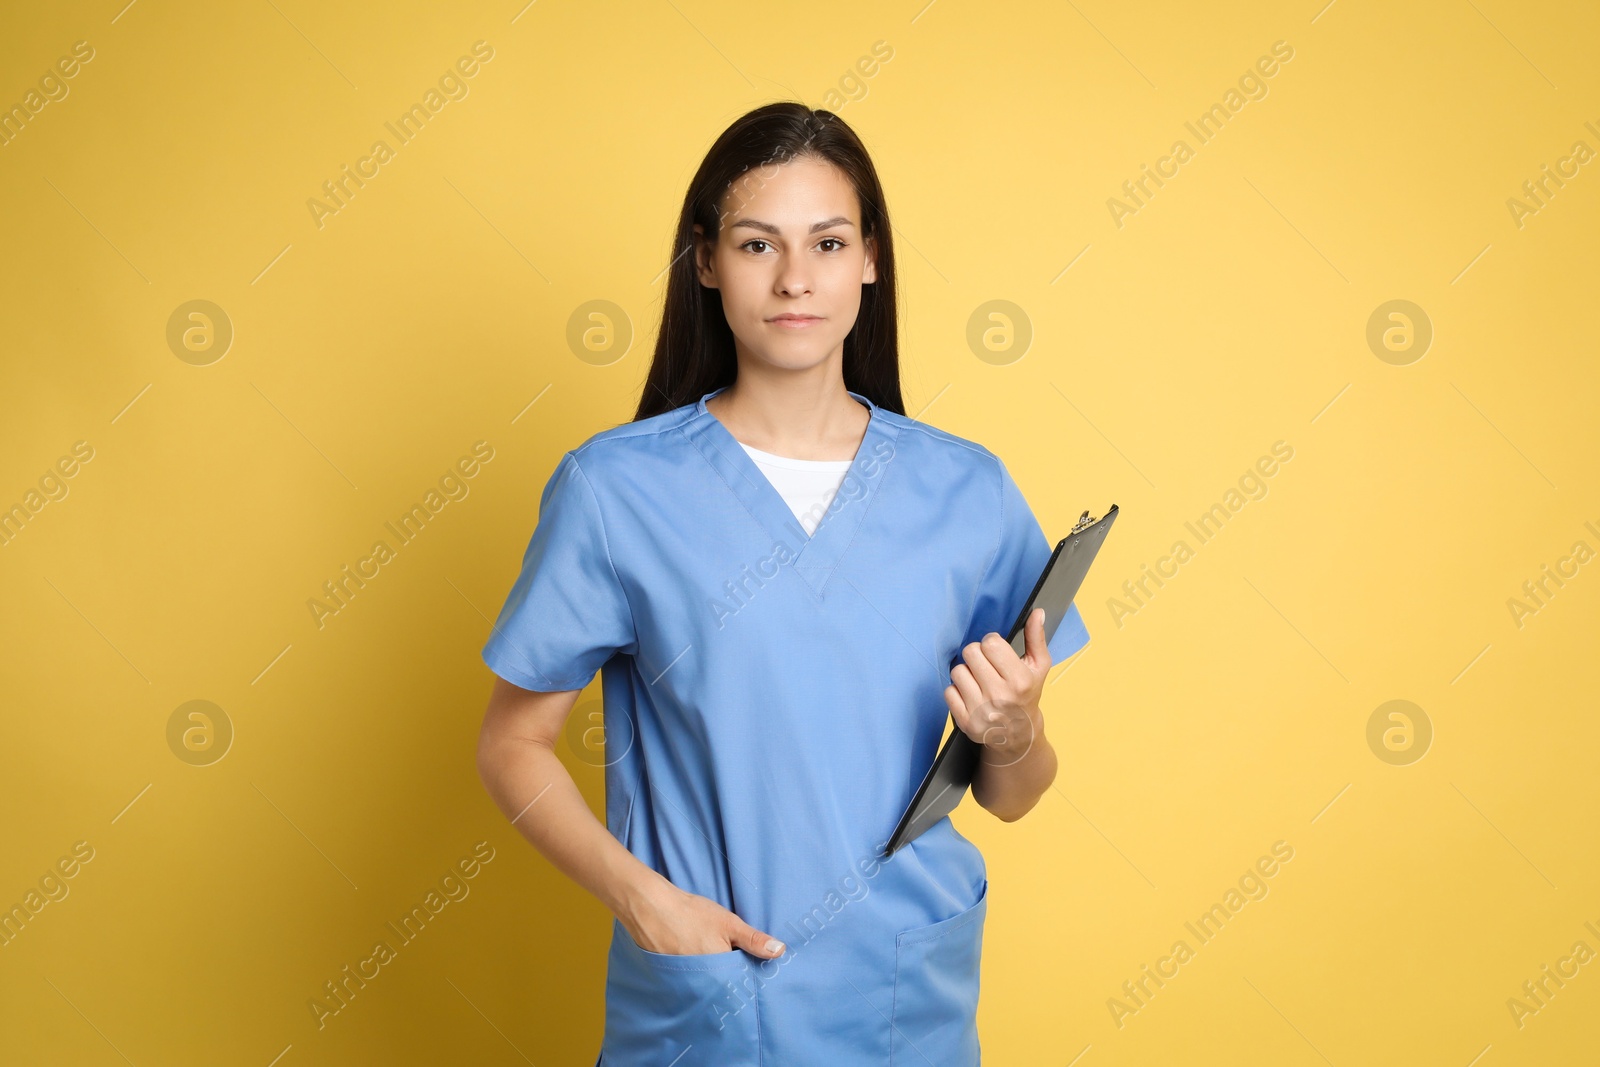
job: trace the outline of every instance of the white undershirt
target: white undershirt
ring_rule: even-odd
[[[777,490],[801,524],[808,537],[812,535],[819,524],[851,465],[851,460],[828,461],[806,460],[780,456],[759,450],[740,442],[741,446],[762,471]]]

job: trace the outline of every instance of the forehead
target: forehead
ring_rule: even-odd
[[[854,188],[846,174],[832,163],[812,157],[802,157],[780,165],[753,168],[735,180],[722,198],[720,210],[726,226],[731,226],[746,218],[764,221],[784,229],[805,230],[816,221],[841,216],[859,224],[859,207]]]

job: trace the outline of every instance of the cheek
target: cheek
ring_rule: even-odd
[[[724,314],[731,324],[739,325],[759,322],[770,290],[767,280],[747,267],[724,275],[721,290],[721,297]]]
[[[749,260],[729,256],[718,263],[719,286],[721,290],[724,308],[732,315],[738,310],[749,308],[753,302],[758,301],[768,284],[765,271],[757,264]]]
[[[848,320],[853,319],[860,306],[862,295],[862,280],[863,261],[859,259],[839,264],[829,276],[829,286],[834,295],[833,301],[840,317]]]
[[[718,289],[723,315],[730,329],[748,343],[754,343],[762,334],[764,328],[762,319],[771,303],[771,280],[760,265],[735,261],[719,265],[719,284]]]

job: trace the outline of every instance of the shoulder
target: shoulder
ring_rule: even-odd
[[[690,404],[640,420],[624,423],[595,433],[567,452],[563,460],[574,464],[591,480],[605,479],[637,466],[682,440],[678,430],[694,413],[694,405]]]
[[[895,450],[909,449],[920,466],[933,468],[951,483],[968,482],[982,485],[990,491],[998,491],[1006,474],[1003,461],[993,452],[982,444],[920,421],[880,408],[878,413],[886,425],[895,429]]]
[[[693,449],[681,429],[695,414],[695,406],[691,404],[640,420],[624,423],[594,433],[561,455],[550,480],[581,483],[599,504],[601,512],[610,517],[618,516],[630,500],[644,500],[681,483],[685,449]]]
[[[966,508],[968,514],[989,516],[974,526],[996,546],[1008,537],[1037,528],[1037,519],[1022,489],[1001,457],[983,444],[898,414],[884,412],[885,420],[897,427],[896,453],[909,449],[912,467],[928,471],[930,475],[917,478],[919,488],[940,501],[941,508],[952,513]]]
[[[877,415],[886,424],[895,428],[899,439],[918,442],[953,461],[977,462],[981,464],[986,460],[996,460],[994,454],[982,444],[959,436],[929,424],[883,408],[877,408]]]
[[[669,435],[691,417],[694,411],[694,405],[686,405],[640,420],[628,422],[594,433],[571,451],[582,460],[590,459],[589,452],[607,453],[622,449],[648,449],[657,444],[659,438]]]

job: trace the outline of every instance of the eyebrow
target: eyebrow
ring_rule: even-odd
[[[774,235],[778,235],[780,231],[776,226],[763,221],[752,219],[742,219],[730,225],[730,229],[742,226],[756,229]],[[851,226],[855,225],[847,218],[840,215],[833,218],[814,223],[810,228],[809,233],[815,233],[822,230],[838,226]]]

